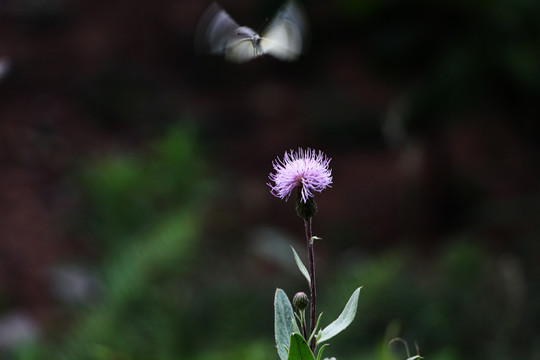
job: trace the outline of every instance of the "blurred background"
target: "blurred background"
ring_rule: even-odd
[[[210,2],[198,0],[4,0],[0,2],[0,358],[28,360],[49,359],[103,360],[172,359],[277,359],[273,337],[273,297],[276,286],[290,294],[308,290],[288,248],[291,243],[305,260],[302,221],[294,213],[294,201],[285,202],[271,196],[267,185],[272,159],[300,146],[321,149],[332,158],[334,186],[317,196],[319,214],[313,219],[314,234],[325,239],[316,244],[319,309],[324,312],[323,326],[337,317],[352,291],[363,284],[356,320],[324,353],[339,359],[406,359],[400,344],[387,345],[390,338],[400,335],[429,359],[540,359],[540,98],[540,2],[533,0],[453,1],[344,0],[303,2],[311,28],[309,53],[293,64],[265,57],[240,65],[226,63],[222,57],[195,56],[192,38],[198,21]],[[283,3],[276,1],[221,0],[221,4],[239,24],[258,29]]]

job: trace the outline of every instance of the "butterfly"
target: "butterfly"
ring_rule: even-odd
[[[224,54],[226,60],[238,63],[242,63],[263,55],[267,54],[284,61],[295,61],[306,48],[305,39],[307,25],[303,10],[295,1],[289,1],[283,6],[260,34],[246,26],[239,26],[224,9],[214,2],[209,7],[203,15],[196,30],[195,43],[198,53],[216,54]]]

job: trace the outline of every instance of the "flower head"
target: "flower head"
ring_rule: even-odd
[[[309,148],[306,150],[299,148],[297,152],[291,151],[284,154],[283,160],[277,159],[272,163],[275,173],[270,173],[269,178],[274,184],[268,184],[271,188],[271,193],[276,197],[287,200],[295,187],[299,186],[300,199],[303,203],[307,203],[308,199],[314,196],[314,192],[320,192],[332,184],[332,176],[329,167],[330,159],[321,151],[318,152]]]
[[[293,300],[293,306],[301,311],[305,310],[309,304],[309,300],[307,295],[303,292],[299,292],[294,295]]]

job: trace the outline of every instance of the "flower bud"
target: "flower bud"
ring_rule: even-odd
[[[299,292],[294,295],[293,299],[293,303],[294,307],[302,311],[306,309],[309,303],[309,300],[307,295],[303,292]]]

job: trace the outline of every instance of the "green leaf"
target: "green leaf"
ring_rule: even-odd
[[[317,320],[315,327],[312,331],[311,335],[309,336],[308,343],[311,343],[312,339],[315,335],[319,327],[320,322],[323,314],[323,312],[321,312]]]
[[[298,334],[293,334],[290,338],[290,348],[289,355],[287,360],[315,360],[315,359],[309,347],[305,341],[303,337]]]
[[[312,236],[310,240],[310,243],[313,244],[314,240],[324,240],[321,238],[316,236]]]
[[[316,340],[318,344],[328,340],[338,334],[350,325],[354,318],[356,313],[358,300],[361,287],[358,287],[353,293],[347,303],[344,309],[337,319],[321,331]]]
[[[329,344],[324,344],[319,350],[317,356],[317,360],[320,360],[323,352],[325,348],[329,346]]]
[[[278,354],[281,360],[287,360],[288,356],[287,350],[290,346],[290,338],[294,331],[293,327],[294,317],[292,306],[287,296],[283,290],[277,289],[275,294],[274,307],[275,337]]]
[[[291,245],[291,248],[293,252],[296,263],[299,269],[304,276],[307,280],[309,285],[311,284],[311,281],[309,273],[307,269],[298,255],[294,248]]]

